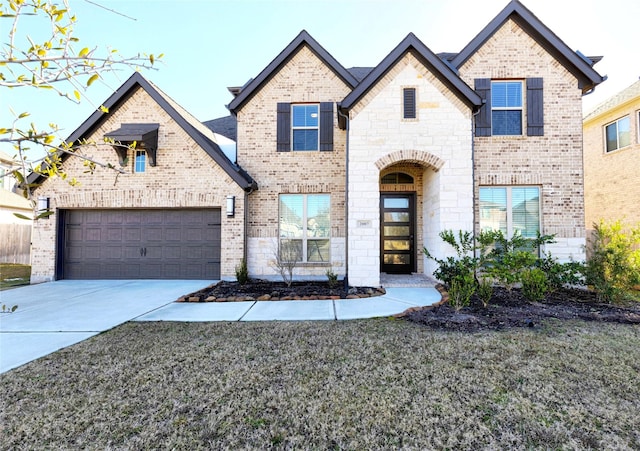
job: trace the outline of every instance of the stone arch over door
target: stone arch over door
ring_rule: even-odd
[[[401,150],[392,152],[378,159],[374,164],[380,171],[392,165],[399,163],[414,163],[431,169],[437,172],[441,169],[445,162],[444,160],[437,156],[425,151],[413,150]]]

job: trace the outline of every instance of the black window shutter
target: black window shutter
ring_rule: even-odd
[[[277,151],[291,151],[290,137],[291,135],[290,114],[291,108],[289,103],[277,103]]]
[[[403,119],[416,119],[416,88],[403,88]]]
[[[483,101],[483,104],[480,108],[478,113],[475,117],[475,136],[491,136],[492,131],[491,120],[491,79],[487,78],[483,78],[474,80],[476,91]]]
[[[334,111],[332,102],[320,102],[320,128],[319,132],[320,136],[320,151],[333,151],[333,130],[334,132],[333,115]]]
[[[543,78],[527,78],[527,136],[544,136],[544,115],[543,92]]]

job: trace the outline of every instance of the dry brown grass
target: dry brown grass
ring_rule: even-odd
[[[553,322],[538,330],[521,329],[471,334],[433,331],[401,320],[382,319],[346,322],[195,323],[130,323],[0,376],[1,449],[390,449],[394,448],[415,449],[640,449],[640,328],[636,326],[579,322]]]

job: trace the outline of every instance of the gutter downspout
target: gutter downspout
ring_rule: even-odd
[[[344,231],[345,237],[345,266],[344,285],[345,291],[349,289],[348,277],[349,259],[349,209],[349,121],[349,116],[341,112],[340,104],[337,104],[337,111],[338,115],[344,118],[346,122],[345,166],[345,227]]]

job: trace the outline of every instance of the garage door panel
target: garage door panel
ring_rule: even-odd
[[[174,209],[170,210],[75,210],[65,211],[65,240],[63,248],[63,277],[73,279],[163,278],[168,279],[220,279],[220,222],[221,214],[219,209]]]

